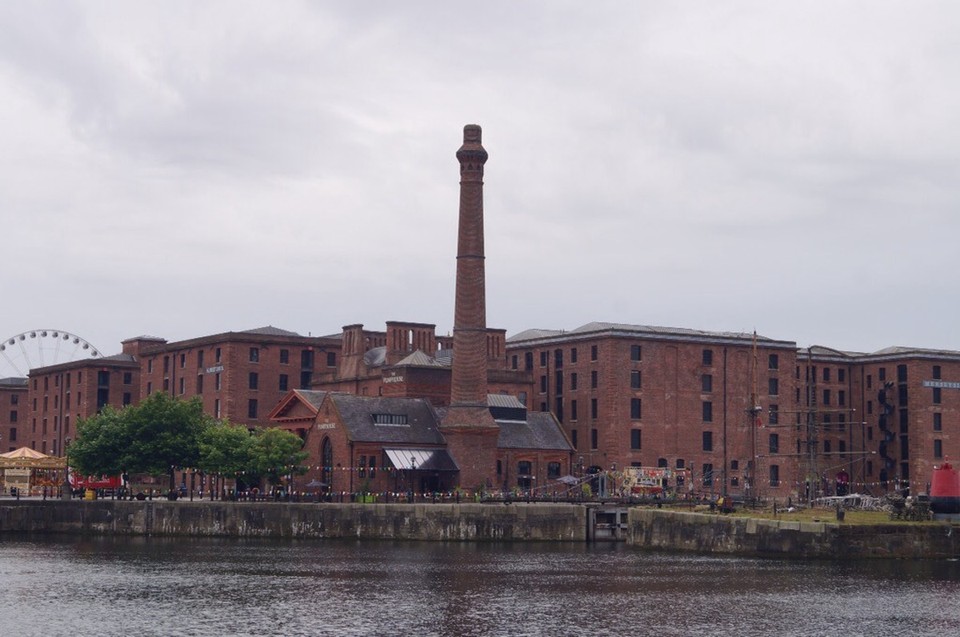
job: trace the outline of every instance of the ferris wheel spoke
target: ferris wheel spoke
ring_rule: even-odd
[[[15,371],[18,376],[25,376],[24,372],[21,369],[9,355],[8,355],[4,349],[0,354],[7,362],[11,368]]]
[[[24,345],[24,339],[18,339],[18,344],[22,354],[22,357],[26,365],[27,370],[32,369],[32,362],[30,358],[26,348]],[[32,337],[35,338],[35,335]]]
[[[57,329],[37,329],[21,333],[0,342],[0,357],[7,365],[0,365],[0,377],[10,370],[20,377],[28,376],[30,370],[86,358],[95,358],[100,356],[99,351],[84,339],[69,332]]]
[[[61,344],[58,335],[54,339],[55,344],[53,348],[54,363],[59,362],[60,344]]]

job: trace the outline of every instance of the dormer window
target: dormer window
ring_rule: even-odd
[[[408,425],[408,415],[403,414],[374,413],[373,418],[374,424],[378,425],[393,426],[404,426]]]

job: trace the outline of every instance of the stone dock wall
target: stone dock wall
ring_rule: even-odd
[[[311,504],[260,502],[113,501],[0,500],[0,534],[59,533],[97,535],[145,535],[162,536],[387,539],[439,541],[533,541],[586,542],[591,537],[589,505],[557,503],[463,504]],[[929,558],[960,558],[960,526],[945,523],[919,524],[849,525],[830,521],[805,523],[633,507],[625,514],[625,527],[618,536],[637,549],[802,559]]]
[[[628,515],[627,542],[639,548],[660,550],[687,551],[702,554],[731,554],[763,557],[848,560],[852,559],[891,558],[903,559],[918,558],[943,559],[960,558],[960,527],[945,523],[923,524],[850,525],[837,522],[804,522],[755,519],[702,513],[689,513],[651,509],[632,508]]]
[[[0,533],[56,533],[215,537],[333,538],[456,541],[586,541],[586,509],[582,506],[563,504],[337,504],[252,502],[122,501],[108,500],[86,501],[48,501],[0,502]]]

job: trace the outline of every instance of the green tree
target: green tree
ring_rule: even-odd
[[[231,476],[248,469],[252,464],[252,458],[254,438],[246,428],[225,422],[218,422],[203,431],[199,438],[199,468],[207,473]]]
[[[125,455],[130,445],[126,426],[124,420],[124,411],[107,406],[96,416],[79,420],[77,424],[77,439],[68,447],[68,459],[70,467],[82,475],[118,475],[124,470]]]
[[[69,449],[69,460],[72,467],[84,474],[118,474],[121,470],[133,473],[145,473],[156,476],[168,474],[170,478],[170,488],[174,488],[174,468],[197,467],[200,456],[199,440],[202,433],[217,421],[204,413],[199,397],[185,402],[158,391],[136,405],[117,410],[106,407],[100,414],[79,421],[77,425],[78,440]]]
[[[273,485],[279,483],[281,477],[290,474],[302,474],[306,472],[306,467],[301,464],[308,456],[307,452],[302,451],[303,442],[300,437],[293,433],[277,428],[263,428],[257,430],[253,437],[252,452],[252,463],[249,469],[257,475],[268,478]]]

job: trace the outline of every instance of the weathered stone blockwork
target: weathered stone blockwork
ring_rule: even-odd
[[[768,520],[635,508],[630,511],[628,518],[628,543],[640,548],[663,550],[687,551],[705,554],[713,553],[785,558],[850,559],[881,558],[957,558],[960,554],[957,529],[949,525],[846,525],[838,523],[804,523],[793,521]]]
[[[586,509],[580,506],[560,504],[514,504],[509,506],[476,504],[319,504],[129,501],[104,500],[92,502],[25,502],[0,504],[0,533],[53,533],[217,537],[333,538],[456,541],[586,541]]]

